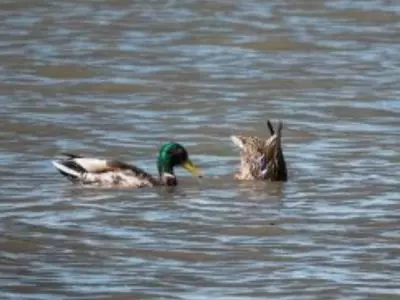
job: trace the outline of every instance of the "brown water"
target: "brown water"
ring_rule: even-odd
[[[391,0],[349,1],[255,1],[104,1],[4,1],[0,2],[0,170],[1,186],[0,209],[0,299],[277,299],[281,300],[324,299],[400,299],[400,117],[400,3]],[[203,167],[206,177],[198,182],[179,169],[180,186],[176,189],[104,190],[74,188],[51,167],[50,160],[62,150],[122,159],[156,173],[155,158],[159,145],[174,138],[188,147],[194,161]],[[231,178],[238,163],[238,153],[229,140],[232,133],[266,134],[266,118],[284,121],[284,149],[291,177],[286,184],[238,183]]]

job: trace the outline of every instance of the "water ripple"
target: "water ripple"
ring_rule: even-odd
[[[0,80],[1,125],[0,170],[3,185],[0,206],[0,282],[6,299],[206,299],[330,299],[396,298],[399,294],[398,221],[399,146],[398,37],[400,6],[392,1],[317,1],[298,3],[288,1],[186,2],[66,1],[58,3],[19,0],[0,2]],[[61,151],[120,158],[156,174],[157,147],[172,138],[187,146],[192,159],[204,169],[206,177],[197,181],[182,170],[176,170],[181,184],[176,189],[102,190],[73,187],[54,171],[49,161]],[[238,152],[229,140],[229,135],[241,133],[267,136],[266,119],[284,120],[283,145],[289,169],[289,182],[283,183],[235,182],[232,177],[239,162]]]

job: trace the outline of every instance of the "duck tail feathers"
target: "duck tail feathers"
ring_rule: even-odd
[[[58,171],[63,175],[72,181],[77,181],[80,179],[81,179],[83,173],[73,169],[73,165],[69,165],[66,161],[51,161],[51,162]]]
[[[76,158],[84,158],[84,156],[72,153],[66,152],[61,152],[61,155],[66,157],[69,158],[73,159]]]

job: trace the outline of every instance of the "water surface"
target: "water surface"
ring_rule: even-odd
[[[19,1],[3,1],[0,5],[0,176],[2,184],[0,202],[0,290],[2,299],[277,299],[281,300],[324,299],[398,299],[400,295],[399,250],[400,106],[399,97],[400,5],[395,1],[310,1],[303,3],[292,1],[118,1]],[[117,158],[131,162],[156,174],[155,159],[160,144],[172,138],[187,146],[192,159],[203,168],[206,177],[199,181],[178,169],[180,186],[175,189],[99,190],[73,187],[52,168],[50,160],[62,151]],[[238,183],[231,178],[238,164],[238,153],[228,138],[233,133],[267,135],[266,119],[284,121],[284,150],[289,169],[289,181],[285,183]]]

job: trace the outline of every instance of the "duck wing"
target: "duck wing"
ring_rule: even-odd
[[[63,154],[68,158],[52,161],[52,163],[60,173],[73,182],[87,184],[132,186],[150,186],[158,184],[158,181],[151,175],[142,169],[130,164],[117,160],[112,160],[84,157],[72,154]]]
[[[268,176],[271,180],[276,181],[287,181],[288,177],[286,163],[282,148],[282,133],[283,123],[279,122],[277,126],[273,135],[269,139],[265,141],[265,152],[267,156],[268,163],[267,170],[269,175]]]

